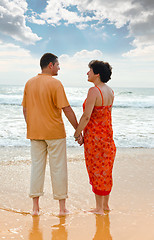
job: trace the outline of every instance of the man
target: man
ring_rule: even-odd
[[[58,75],[59,67],[58,57],[50,53],[45,53],[42,57],[40,61],[42,72],[28,81],[25,86],[22,106],[23,104],[23,112],[27,126],[27,138],[31,140],[31,156],[32,160],[31,171],[30,196],[33,200],[33,215],[39,215],[39,197],[43,195],[43,191],[45,172],[47,153],[49,154],[49,161],[53,192],[53,198],[59,200],[59,215],[64,215],[68,213],[65,204],[67,196],[67,173],[66,150],[66,135],[61,113],[62,110],[74,128],[76,129],[78,124],[74,113],[68,102],[62,83],[53,77],[54,76]]]

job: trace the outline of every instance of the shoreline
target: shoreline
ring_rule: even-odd
[[[2,163],[20,161],[26,162],[24,161],[31,161],[30,150],[30,146],[0,146],[0,164]],[[67,147],[67,157],[68,161],[75,161],[84,160],[84,150],[83,146],[79,147],[80,146],[74,147],[74,146],[72,147]],[[125,153],[129,154],[130,152],[130,151],[135,153],[141,152],[145,153],[146,152],[153,152],[154,154],[154,148],[133,147],[117,147],[117,154],[120,150],[121,153]]]
[[[83,151],[78,149],[68,149],[68,171],[69,197],[67,200],[67,207],[71,213],[66,217],[58,218],[58,201],[52,199],[52,191],[49,168],[49,164],[47,164],[44,191],[44,196],[40,198],[40,217],[33,218],[30,214],[31,213],[32,201],[29,197],[30,167],[30,147],[22,148],[0,147],[0,156],[7,159],[0,162],[0,180],[1,184],[0,193],[0,239],[33,240],[59,239],[70,240],[98,240],[102,239],[107,240],[131,240],[129,239],[138,240],[150,240],[154,239],[154,232],[153,225],[154,217],[153,206],[154,192],[152,191],[154,166],[153,163],[154,149],[140,148],[118,148],[113,170],[113,187],[109,203],[111,208],[111,212],[104,216],[100,216],[86,212],[95,206],[94,196],[91,190],[85,165]],[[29,158],[24,160],[25,156]]]

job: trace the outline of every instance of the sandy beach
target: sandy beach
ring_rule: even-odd
[[[138,148],[118,148],[113,171],[113,176],[114,182],[113,189],[111,194],[110,203],[111,212],[103,216],[99,216],[86,212],[95,206],[94,196],[92,192],[89,183],[84,161],[83,148],[68,148],[69,196],[67,203],[67,207],[70,211],[70,215],[60,218],[57,216],[58,212],[58,201],[52,199],[52,193],[49,170],[49,167],[47,163],[46,176],[44,190],[44,195],[40,200],[40,207],[41,209],[39,217],[33,217],[29,214],[31,213],[32,202],[28,195],[29,191],[30,167],[30,151],[28,147],[0,147],[0,181],[1,185],[0,190],[0,239],[15,240],[21,239],[28,240],[46,240],[50,239],[55,240],[105,240],[109,239],[116,240],[150,240],[154,239],[154,230],[153,226],[154,220],[154,214],[153,210],[154,204],[154,191],[153,186],[154,180],[153,173],[154,167],[153,163],[154,155],[154,149]]]

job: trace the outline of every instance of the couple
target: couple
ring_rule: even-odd
[[[89,64],[88,81],[94,83],[95,86],[89,89],[87,97],[83,105],[84,112],[78,124],[76,117],[67,99],[62,83],[53,77],[58,75],[59,67],[58,57],[50,53],[45,53],[40,60],[40,65],[42,72],[28,81],[25,86],[23,100],[23,112],[27,126],[27,138],[31,140],[31,157],[32,161],[31,170],[30,196],[33,200],[33,215],[39,215],[39,197],[43,195],[43,190],[46,164],[47,154],[48,152],[53,195],[54,199],[59,200],[59,216],[65,215],[69,212],[66,208],[67,188],[67,169],[66,146],[66,135],[62,117],[62,110],[75,130],[74,138],[81,146],[84,142],[84,147],[86,164],[92,189],[95,194],[96,202],[96,208],[91,212],[98,214],[103,214],[105,210],[109,210],[108,202],[110,193],[112,186],[112,169],[116,151],[116,148],[113,140],[113,136],[111,120],[111,112],[114,96],[113,92],[105,83],[109,80],[112,73],[110,65],[102,61],[91,61]],[[84,129],[84,140],[82,134]]]

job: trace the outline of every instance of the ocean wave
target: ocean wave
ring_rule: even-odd
[[[116,94],[119,95],[130,95],[134,93],[130,91],[123,91]]]
[[[21,102],[20,104],[16,103],[0,103],[0,105],[9,106],[21,106]]]
[[[29,212],[23,211],[19,209],[15,209],[8,207],[0,207],[0,211],[1,210],[9,212],[18,213],[24,215],[31,215],[31,212]]]
[[[139,108],[148,108],[153,109],[154,107],[154,103],[153,105],[141,104],[134,104],[130,105],[126,104],[113,104],[113,108],[130,108],[128,109],[133,108],[131,109],[136,108],[134,109]],[[13,102],[15,103],[11,102],[12,103],[7,102],[0,102],[0,105],[5,106],[20,106],[20,107],[22,106],[22,102],[16,103],[18,102]],[[70,101],[70,106],[74,108],[82,108],[82,102],[81,104],[77,103],[71,103]]]
[[[123,107],[124,109],[128,108],[126,109],[130,108],[134,108],[135,109],[140,108],[149,109],[153,109],[154,107],[152,106],[143,106],[145,107],[141,106],[140,107],[138,106],[132,106],[134,107],[130,106],[113,106],[113,108],[118,108],[122,109]]]
[[[150,93],[149,91],[148,91],[144,93],[143,90],[134,91],[125,89],[126,90],[121,90],[115,91],[115,98],[113,106],[113,108],[154,108],[154,95],[151,89]],[[0,93],[0,105],[9,106],[21,106],[23,96],[21,93],[21,89],[12,89],[15,90],[11,92],[11,89],[7,89],[6,93],[5,94],[3,89],[3,93]],[[66,92],[67,97],[70,104],[73,108],[82,108],[82,106],[87,94],[87,89],[76,89],[68,88]],[[15,93],[16,90],[16,95]]]
[[[11,105],[21,106],[22,100],[22,95],[2,95],[4,96],[0,95],[0,105],[8,105],[13,106]]]

